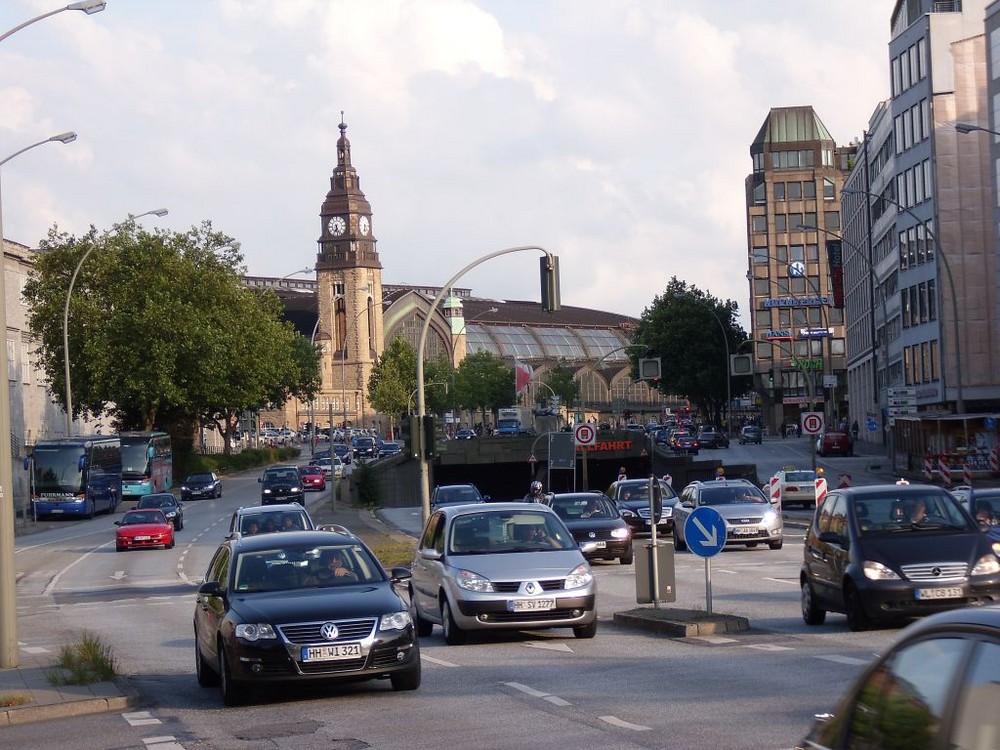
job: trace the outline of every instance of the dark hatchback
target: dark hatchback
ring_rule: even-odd
[[[215,551],[197,597],[193,618],[197,680],[201,686],[220,685],[224,703],[232,706],[246,701],[250,689],[291,683],[356,681],[388,678],[394,690],[414,690],[422,682],[419,648],[407,606],[393,586],[411,578],[408,568],[394,568],[389,577],[371,551],[355,536],[324,531],[303,531],[228,539]],[[351,573],[342,577],[323,577],[335,555]]]
[[[802,617],[808,625],[823,624],[827,611],[845,612],[850,630],[863,630],[874,624],[920,616],[947,609],[1000,602],[1000,562],[987,536],[946,490],[930,485],[896,485],[892,484],[832,490],[817,510],[804,542],[804,560],[800,575]]]
[[[170,493],[151,493],[140,498],[134,509],[158,509],[162,511],[167,519],[173,526],[176,531],[184,528],[184,506]]]
[[[221,479],[213,472],[190,474],[181,485],[181,501],[199,499],[212,499],[222,497],[223,488]]]
[[[701,447],[706,449],[713,448],[728,448],[730,444],[730,440],[728,436],[716,428],[711,427],[701,429],[697,435],[697,441]]]
[[[298,467],[294,465],[287,465],[283,466],[272,466],[265,469],[264,473],[258,480],[261,484],[261,505],[295,502],[304,505],[304,489],[299,472]]]
[[[1000,606],[963,608],[930,616],[903,629],[893,645],[863,672],[831,713],[818,714],[810,733],[796,747],[818,750],[824,748],[996,748],[1000,730],[997,693],[1000,682]]]
[[[606,493],[617,506],[623,518],[635,533],[651,533],[651,509],[649,499],[649,479],[635,479],[633,480],[620,480],[611,484]],[[657,532],[670,533],[673,528],[673,510],[679,499],[673,488],[662,480],[656,480],[659,485],[662,501],[662,509],[657,522]]]
[[[600,558],[611,560],[617,559],[625,566],[633,563],[632,531],[613,502],[601,492],[555,494],[546,496],[545,504],[552,508],[569,530],[577,544],[591,543],[595,546],[583,554],[588,559]]]

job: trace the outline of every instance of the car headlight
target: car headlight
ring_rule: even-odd
[[[565,580],[564,586],[566,590],[584,587],[590,584],[593,580],[593,574],[590,567],[587,563],[583,563],[568,574]]]
[[[476,573],[466,570],[460,570],[456,576],[456,582],[459,587],[466,590],[481,593],[491,593],[495,591],[492,582],[488,579]]]
[[[263,490],[263,494],[271,494],[272,490],[269,488],[264,488]]]
[[[773,510],[769,510],[764,513],[763,518],[763,522],[767,527],[771,527],[778,519],[777,514]]]
[[[182,485],[181,488],[182,491],[188,491],[189,489],[190,488],[186,485]]]
[[[291,488],[291,492],[298,492],[302,489],[298,486],[294,486]]]
[[[664,506],[661,511],[661,518],[668,518],[672,517],[673,506]]]
[[[992,553],[983,556],[977,562],[971,571],[971,575],[992,575],[1000,572],[1000,560],[998,560],[996,554]],[[994,543],[995,549],[998,543]]]
[[[866,560],[863,565],[863,570],[865,577],[871,580],[897,580],[901,577],[890,568],[879,562]]]
[[[252,642],[259,640],[270,639],[274,639],[277,637],[273,628],[270,624],[262,623],[249,623],[236,625],[235,632],[236,637]]]
[[[1000,541],[997,541],[992,543],[992,547],[994,554],[1000,557]]]
[[[382,615],[379,626],[379,631],[398,630],[405,630],[412,622],[409,614],[406,610],[398,612]]]
[[[628,538],[630,533],[628,528],[616,528],[611,531],[612,538],[619,539],[623,539]]]

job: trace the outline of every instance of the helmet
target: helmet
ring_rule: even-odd
[[[530,490],[532,494],[537,494],[542,492],[543,486],[541,482],[536,480],[532,482],[530,486]]]

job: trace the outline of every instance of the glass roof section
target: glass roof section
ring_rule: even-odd
[[[580,341],[571,330],[563,328],[534,328],[534,333],[541,341],[547,356],[552,357],[564,357],[570,359],[586,359],[586,353]]]
[[[531,329],[527,327],[505,326],[490,326],[489,329],[500,348],[503,356],[512,357],[541,359],[545,357],[545,352],[532,333]]]
[[[466,326],[466,349],[469,354],[473,353],[477,351],[486,351],[497,356],[502,356],[501,352],[482,326],[470,324]]]
[[[628,360],[628,350],[622,348],[630,343],[623,335],[611,330],[591,329],[576,331],[579,336],[583,341],[592,359],[598,359],[606,356],[605,362],[616,362]]]

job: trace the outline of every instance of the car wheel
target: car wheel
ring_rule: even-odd
[[[845,602],[845,612],[849,629],[854,632],[864,631],[871,627],[871,621],[864,609],[861,597],[855,586],[848,582],[845,586],[844,596]]]
[[[622,556],[618,558],[620,564],[625,565],[629,565],[633,564],[634,558],[634,551],[630,548],[627,554]]]
[[[445,642],[449,645],[460,645],[466,642],[467,635],[454,620],[449,603],[446,598],[443,598],[441,604],[441,616]]]
[[[178,531],[182,530],[184,526],[182,518],[181,520],[179,520],[177,524],[176,529]]]
[[[683,551],[687,549],[686,543],[680,538],[676,523],[673,532],[673,536],[674,546],[676,551]]]
[[[195,636],[195,649],[196,675],[199,686],[208,687],[219,685],[219,676],[212,668],[208,662],[204,657],[198,644],[198,636],[196,631]]]
[[[411,587],[409,594],[409,603],[410,615],[413,622],[418,637],[429,637],[432,633],[433,627],[433,623],[423,618],[420,614],[416,604],[414,594]]]
[[[116,551],[119,552],[125,551],[128,549],[124,546],[116,544]]]
[[[390,675],[390,680],[393,690],[398,691],[416,690],[421,685],[421,664],[419,658],[416,658],[414,666],[410,669],[394,673]]]
[[[769,542],[768,545],[771,550],[780,550],[783,546],[783,540],[779,540],[777,541]]]
[[[174,548],[175,544],[175,541],[172,537],[169,543],[165,545],[165,549],[170,549]]]
[[[89,504],[89,508],[86,517],[89,519],[93,519],[96,514],[96,501],[91,500]]]
[[[820,625],[824,623],[826,616],[826,611],[818,607],[815,600],[815,595],[810,583],[803,579],[801,586],[801,609],[804,622],[808,625]]]
[[[596,636],[598,622],[596,617],[593,622],[585,625],[574,626],[573,629],[574,637],[581,639],[590,639]]]
[[[219,683],[224,704],[228,706],[237,706],[244,702],[245,698],[245,691],[232,679],[228,659],[223,646],[220,642],[218,650],[219,652]]]

